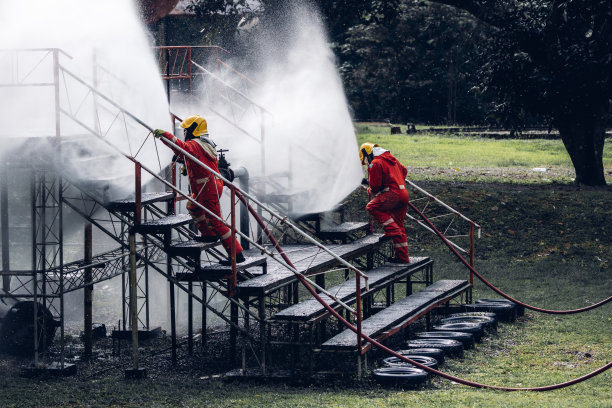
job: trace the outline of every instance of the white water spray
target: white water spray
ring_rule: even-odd
[[[153,128],[169,128],[171,124],[165,92],[147,34],[131,0],[0,0],[0,85],[0,100],[0,159],[6,151],[23,162],[34,162],[33,152],[48,140],[56,140],[56,114],[53,54],[44,49],[57,48],[63,51],[59,56],[59,63],[68,70]],[[134,164],[93,136],[91,130],[100,132],[108,142],[129,155],[135,155],[148,134],[147,130],[128,118],[125,122],[119,112],[101,98],[94,98],[91,92],[68,74],[60,71],[60,107],[74,115],[60,113],[61,159],[57,164],[66,177],[79,183],[90,183],[90,187],[107,186],[102,192],[106,201],[127,196],[134,193]],[[80,219],[64,219],[66,229],[64,258],[66,262],[82,258]],[[162,147],[158,153],[150,137],[136,158],[154,171],[170,162],[171,151]],[[95,293],[103,314],[110,300],[120,299],[121,282],[111,280]],[[67,296],[66,319],[79,322],[81,302]],[[103,251],[116,245],[103,236],[96,236],[96,250]],[[165,281],[151,283],[151,290],[162,298],[167,291]],[[11,197],[28,196],[29,184],[18,185],[24,192],[11,191]],[[20,253],[12,257],[11,263],[28,265],[27,252],[22,260]],[[11,214],[19,209],[19,200],[12,198],[9,207]],[[153,326],[165,319],[165,314],[158,312],[152,318]],[[115,309],[112,320],[118,315]],[[143,183],[148,179],[143,173]]]
[[[358,148],[353,126],[344,92],[322,23],[318,14],[299,6],[284,20],[287,26],[265,32],[253,31],[248,41],[261,47],[250,54],[258,60],[250,62],[250,67],[243,64],[242,69],[260,85],[252,89],[249,97],[270,112],[262,115],[260,110],[251,108],[242,115],[238,125],[257,139],[263,139],[265,163],[261,163],[261,147],[259,142],[239,131],[214,114],[210,108],[217,109],[224,100],[209,100],[188,112],[181,108],[176,108],[186,113],[197,113],[207,117],[212,138],[221,147],[230,149],[228,156],[233,166],[245,166],[252,175],[261,175],[262,169],[270,177],[280,174],[288,174],[287,181],[279,179],[287,187],[283,193],[298,193],[301,198],[293,203],[293,212],[303,213],[329,210],[357,187],[362,177],[362,173],[357,154]],[[263,116],[263,137],[261,129]]]
[[[18,1],[0,0],[0,84],[28,84],[32,86],[1,87],[0,104],[0,136],[17,139],[56,136],[55,90],[53,86],[37,85],[54,83],[53,55],[47,51],[30,51],[34,49],[59,48],[66,54],[59,54],[59,63],[68,70],[59,72],[61,108],[71,114],[62,113],[59,117],[61,138],[71,141],[62,150],[62,162],[69,177],[110,183],[113,193],[105,199],[112,199],[133,192],[133,164],[91,136],[91,129],[100,132],[107,141],[129,155],[134,155],[149,132],[129,118],[125,120],[114,107],[92,93],[66,72],[71,72],[153,128],[169,126],[170,121],[165,93],[147,36],[131,0],[62,0],[54,1],[38,0]],[[157,170],[159,166],[153,143],[147,143],[137,158],[146,165]],[[169,154],[164,148],[161,161],[167,163]]]

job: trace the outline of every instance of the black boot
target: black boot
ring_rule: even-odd
[[[237,254],[236,255],[236,263],[238,264],[244,262],[245,262],[246,258],[244,256],[242,252],[241,252]],[[230,266],[231,264],[231,260],[229,259],[224,259],[219,262],[219,263],[224,266]]]
[[[215,236],[195,236],[193,239],[198,242],[206,243],[210,243],[218,241],[218,238]]]

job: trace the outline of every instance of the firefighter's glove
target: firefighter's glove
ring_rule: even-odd
[[[155,138],[160,138],[164,135],[165,131],[161,129],[156,129],[152,132]]]

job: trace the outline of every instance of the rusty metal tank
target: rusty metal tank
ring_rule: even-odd
[[[34,353],[34,301],[22,299],[8,294],[2,290],[0,290],[3,296],[0,299],[0,351],[15,354],[27,355]],[[38,307],[38,351],[45,351],[52,343],[57,328],[59,324],[54,318],[51,312],[45,307],[41,303],[37,303]]]

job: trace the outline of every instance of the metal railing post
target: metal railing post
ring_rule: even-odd
[[[357,337],[358,359],[358,378],[362,377],[361,376],[361,370],[363,350],[362,341],[362,309],[361,286],[361,278],[359,273],[355,273],[356,281],[356,317]]]
[[[141,223],[142,209],[142,186],[141,182],[142,172],[142,168],[140,162],[135,161],[135,202],[134,223],[135,227]]]
[[[129,261],[129,285],[131,330],[132,334],[132,356],[133,370],[138,370],[139,366],[138,334],[138,316],[137,293],[136,259],[136,252],[135,233],[130,230],[129,237],[129,246],[130,250]]]

